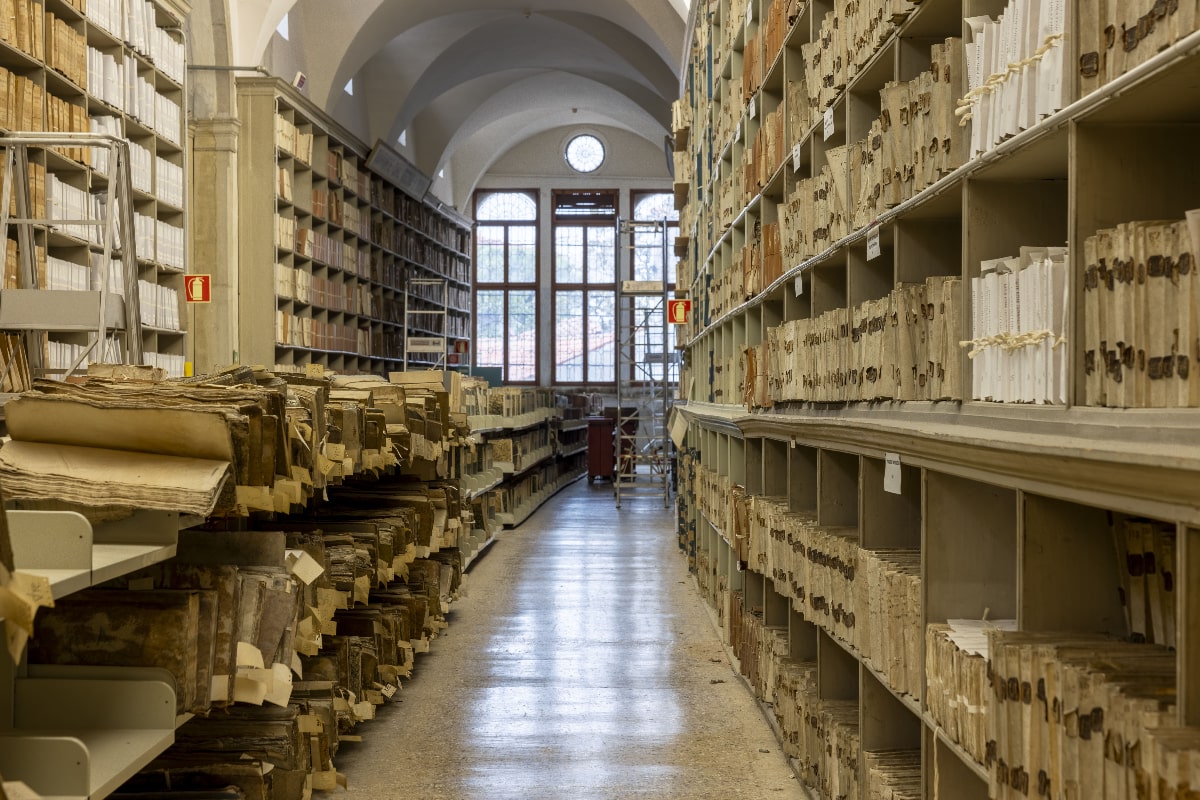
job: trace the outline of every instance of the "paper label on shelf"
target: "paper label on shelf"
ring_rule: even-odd
[[[884,490],[889,493],[901,495],[901,463],[899,455],[895,453],[886,453],[885,457]]]
[[[834,135],[835,129],[834,109],[831,107],[824,112],[823,137],[824,140],[828,140]]]
[[[757,114],[756,103],[756,97],[751,97],[749,105],[749,117],[752,119],[756,118]]]
[[[792,149],[792,163],[793,171],[798,172],[801,166],[802,152],[802,147],[801,143],[796,143]]]
[[[868,231],[867,246],[867,261],[873,260],[881,255],[880,233],[878,226],[874,226]]]
[[[305,585],[309,585],[324,572],[324,566],[311,557],[308,553],[300,550],[289,550],[287,556],[287,564],[290,571]]]
[[[397,691],[397,686],[390,684],[385,684],[382,689],[382,694],[386,697],[390,699],[394,697]]]
[[[321,733],[323,729],[323,725],[319,717],[313,714],[304,714],[297,717],[297,721],[299,732],[303,734],[317,734]]]
[[[264,667],[264,661],[262,653],[255,645],[244,642],[238,642],[236,650],[238,668],[247,667],[260,669]]]
[[[338,443],[327,443],[325,446],[325,455],[330,459],[335,462],[343,461],[346,457],[345,452],[345,445]]]
[[[736,127],[734,142],[740,142],[742,138],[742,123],[740,119]]]
[[[293,688],[291,670],[288,665],[280,663],[274,663],[271,668],[272,680],[265,697],[265,702],[285,708],[289,703]]]
[[[802,296],[804,292],[803,277],[802,275],[796,277],[794,284],[795,296]]]
[[[319,379],[323,378],[325,373],[325,369],[323,365],[309,363],[306,367],[305,373],[307,378]]]
[[[746,19],[746,23],[748,24],[752,23],[754,18],[753,11],[753,0],[747,4]]]

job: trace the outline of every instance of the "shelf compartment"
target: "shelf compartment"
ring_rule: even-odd
[[[175,695],[169,672],[150,680],[142,670],[132,671],[129,680],[87,676],[93,672],[82,668],[71,677],[17,678],[13,685],[12,726],[0,732],[0,772],[9,780],[20,780],[44,796],[60,798],[100,799],[115,790],[173,743],[177,720]]]
[[[926,475],[922,549],[926,622],[945,622],[949,619],[1015,618],[1017,609],[1017,493],[1013,490],[977,482],[960,476],[928,471]]]

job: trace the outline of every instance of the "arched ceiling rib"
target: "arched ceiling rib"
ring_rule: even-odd
[[[352,119],[368,143],[379,137],[394,142],[401,131],[410,129],[420,167],[428,172],[453,161],[455,185],[467,180],[472,186],[482,173],[468,174],[487,159],[458,158],[458,149],[485,145],[495,154],[550,128],[589,119],[628,130],[658,145],[669,127],[671,102],[678,90],[677,66],[682,52],[687,0],[351,0],[227,0],[235,21],[232,31],[240,60],[253,65],[276,49],[309,75],[309,97],[339,119]],[[284,42],[272,33],[287,13],[293,41]],[[341,89],[353,77],[356,97],[348,98]],[[503,114],[491,110],[500,97],[506,98]],[[532,87],[551,94],[538,95]]]

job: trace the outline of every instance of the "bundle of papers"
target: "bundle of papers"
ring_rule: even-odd
[[[901,285],[884,298],[864,303],[852,309],[834,309],[815,319],[792,320],[768,330],[765,364],[771,401],[843,402],[881,400],[960,400],[962,395],[959,342],[961,318],[960,278],[941,276],[928,278],[924,284]]]
[[[995,259],[981,263],[981,276],[972,278],[972,331],[969,354],[972,360],[972,399],[1009,403],[1063,404],[1067,402],[1068,382],[1066,341],[1068,320],[1069,284],[1066,248],[1044,248],[1022,247],[1020,256]]]
[[[1011,0],[997,20],[982,15],[965,19],[972,40],[964,45],[967,74],[967,92],[960,103],[960,117],[971,122],[971,157],[989,151],[1005,139],[1031,127],[1043,118],[1066,106],[1072,99],[1074,79],[1068,61],[1065,35],[1068,4],[1057,0]]]
[[[1087,404],[1115,407],[1194,407],[1200,405],[1200,381],[1191,377],[1200,353],[1196,330],[1200,327],[1200,278],[1195,259],[1200,239],[1200,212],[1188,212],[1188,221],[1157,221],[1131,222],[1097,232],[1084,242],[1084,338],[1083,351]]]
[[[989,796],[998,800],[1022,800],[1037,793],[1048,797],[1131,798],[1152,796],[1149,787],[1177,786],[1172,774],[1161,784],[1150,736],[1157,728],[1176,725],[1176,654],[1165,647],[1122,642],[1086,634],[990,631],[990,674],[992,678],[986,708],[991,753]]]

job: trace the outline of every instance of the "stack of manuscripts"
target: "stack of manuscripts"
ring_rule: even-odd
[[[994,259],[982,263],[979,276],[971,279],[972,309],[971,346],[973,399],[1008,403],[1065,404],[1068,392],[1068,357],[1065,346],[1069,319],[1069,273],[1066,247],[1021,247],[1019,256]]]
[[[869,800],[919,800],[923,797],[922,784],[922,763],[920,750],[895,750],[891,751],[867,751],[863,753],[865,777],[866,781],[864,799]]]
[[[1131,222],[1098,232],[1084,241],[1084,337],[1083,352],[1087,404],[1115,407],[1200,407],[1200,380],[1192,376],[1200,356],[1200,279],[1196,259],[1200,237],[1200,211],[1193,211],[1186,221],[1151,221]]]
[[[961,400],[961,358],[959,338],[961,314],[960,279],[953,277],[931,277],[924,284],[902,285],[883,298],[849,309],[834,309],[814,319],[788,321],[768,331],[765,365],[771,402],[847,402],[881,400]]]
[[[1174,648],[1176,644],[1176,570],[1177,532],[1174,524],[1139,518],[1118,517],[1113,524],[1113,528],[1120,593],[1129,632],[1133,641],[1159,644]]]
[[[1080,57],[1078,63],[1081,91],[1086,94],[1111,81],[1196,31],[1200,23],[1195,5],[1187,3],[1173,3],[1159,4],[1143,0],[1127,3],[1103,2],[1099,0],[1086,0],[1079,5],[1076,18],[1079,26]]]
[[[933,720],[946,734],[950,740],[958,744],[981,766],[987,761],[989,736],[986,712],[990,690],[988,630],[1016,630],[1016,620],[998,620],[989,622],[957,619],[945,624],[931,624],[927,626],[925,665],[927,677],[926,707]]]
[[[445,626],[445,614],[463,582],[459,536],[469,516],[456,481],[447,480],[450,449],[467,426],[455,382],[427,376],[403,386],[376,380],[274,375],[240,368],[194,382],[165,382],[144,368],[108,368],[85,384],[41,384],[6,407],[13,440],[0,447],[0,479],[19,505],[78,509],[94,520],[111,520],[147,508],[179,512],[204,526],[180,532],[176,558],[65,598],[36,618],[29,659],[34,664],[151,666],[170,671],[175,681],[178,712],[196,715],[176,732],[176,742],[127,787],[132,792],[166,792],[171,786],[238,787],[240,796],[257,800],[299,800],[310,788],[331,789],[343,781],[332,764],[340,743],[394,694],[420,654]]]
[[[921,655],[923,647],[921,558],[919,550],[861,550],[858,557],[859,570],[863,573],[856,581],[855,614],[858,646],[863,655],[876,669],[895,692],[908,695],[919,700],[923,692],[924,677],[921,670]]]
[[[1200,732],[1176,730],[1177,656],[1165,647],[1123,642],[1086,634],[991,631],[990,636],[990,685],[986,707],[991,797],[1006,800],[1035,796],[1127,799],[1186,796],[1199,764]]]

